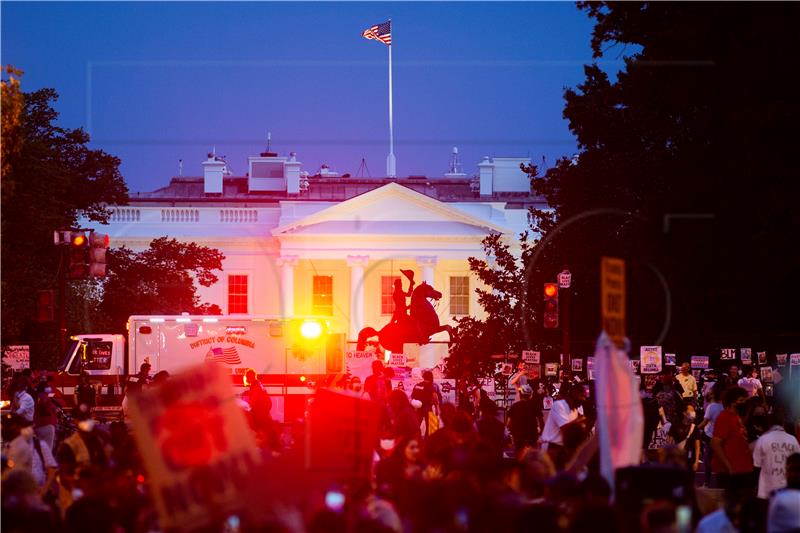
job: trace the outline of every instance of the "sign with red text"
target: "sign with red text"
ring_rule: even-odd
[[[242,409],[238,406],[229,373],[217,364],[204,364],[174,375],[167,381],[130,397],[130,407],[136,441],[149,477],[150,490],[160,517],[160,525],[165,529],[186,530],[206,526],[220,517],[209,514],[209,508],[218,513],[233,512],[242,505],[243,497],[242,490],[249,475],[260,462],[260,454]]]
[[[29,345],[9,345],[3,347],[2,359],[3,363],[9,366],[14,370],[22,370],[30,367],[30,349]]]
[[[690,367],[693,369],[709,369],[709,356],[690,356]]]

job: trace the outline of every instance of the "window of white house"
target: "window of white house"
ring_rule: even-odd
[[[390,315],[394,312],[393,293],[393,289],[394,281],[401,278],[398,276],[381,276],[381,315]]]
[[[332,292],[333,276],[313,276],[312,314],[317,315],[333,315],[333,296]]]
[[[228,314],[244,314],[248,313],[248,275],[228,275]]]
[[[449,285],[450,289],[450,302],[449,311],[451,315],[462,316],[469,315],[469,276],[451,276]]]

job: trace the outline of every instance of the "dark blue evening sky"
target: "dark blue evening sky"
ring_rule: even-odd
[[[583,64],[592,61],[589,40],[593,22],[572,3],[337,3],[187,3],[42,3],[2,2],[2,62],[24,70],[23,90],[53,87],[62,95],[57,105],[63,126],[88,128],[94,146],[122,158],[122,172],[133,192],[164,187],[183,158],[185,175],[201,175],[206,152],[215,146],[237,176],[246,173],[246,157],[263,150],[267,131],[272,132],[273,148],[282,154],[295,150],[304,169],[313,173],[322,163],[355,175],[363,155],[372,176],[383,176],[388,149],[387,46],[361,37],[361,30],[390,18],[393,22],[395,146],[398,175],[423,174],[437,177],[446,171],[452,146],[458,145],[465,171],[471,175],[482,156],[531,156],[536,162],[574,153],[575,142],[563,117],[563,89],[583,80]]]

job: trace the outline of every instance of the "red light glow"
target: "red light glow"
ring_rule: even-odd
[[[544,286],[544,293],[546,297],[551,298],[557,295],[558,291],[558,288],[556,284],[552,283],[546,283]]]

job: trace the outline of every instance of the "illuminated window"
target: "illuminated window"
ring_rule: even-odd
[[[312,314],[317,315],[324,315],[328,316],[333,315],[333,297],[332,290],[333,276],[313,276]]]
[[[469,315],[469,276],[452,276],[450,279],[450,315],[463,316]]]
[[[398,276],[381,276],[381,315],[392,315],[394,308],[393,297],[392,299],[394,281],[401,278]]]
[[[248,313],[248,275],[228,275],[228,314],[244,314]]]

